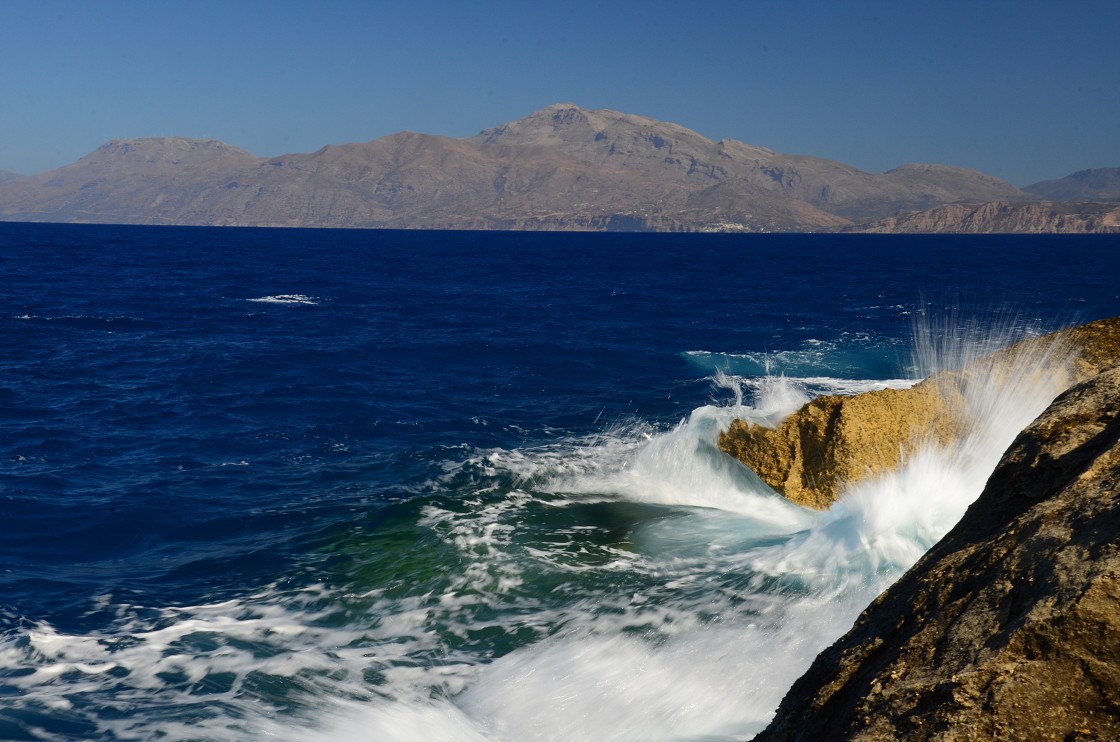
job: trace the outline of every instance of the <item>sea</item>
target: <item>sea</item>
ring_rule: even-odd
[[[818,513],[789,503],[716,447],[717,434],[736,417],[771,425],[813,396],[900,387],[1012,340],[1120,313],[1120,236],[964,236],[620,234],[206,228],[2,223],[0,235],[0,738],[23,740],[486,740],[741,740],[764,728],[786,691],[818,654],[960,518],[1013,438],[1062,388],[1053,373],[1067,358],[1040,358],[1021,374],[977,383],[970,396],[981,412],[965,446],[921,449],[898,472],[849,487],[832,509]]]

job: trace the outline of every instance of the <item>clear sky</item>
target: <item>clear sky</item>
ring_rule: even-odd
[[[461,137],[521,117],[556,101],[636,113],[681,124],[713,139],[730,138],[777,150],[833,158],[876,173],[907,162],[934,162],[975,168],[1023,185],[1092,167],[1120,166],[1120,0],[688,0],[556,0],[552,2],[283,0],[99,0],[0,0],[0,168],[31,175],[69,163],[111,139],[171,135],[219,139],[263,156],[314,151],[325,144],[364,141],[402,130]]]

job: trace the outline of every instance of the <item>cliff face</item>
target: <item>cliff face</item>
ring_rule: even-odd
[[[1016,439],[961,522],[905,575],[866,610],[849,633],[823,652],[783,700],[773,721],[756,740],[860,739],[865,740],[930,739],[1056,740],[1120,738],[1120,367],[1112,367],[1065,392]]]
[[[988,203],[958,203],[939,206],[925,211],[900,215],[848,228],[843,231],[877,233],[1120,233],[1120,203],[1069,202],[1016,203],[1000,201]]]
[[[772,428],[737,419],[718,439],[719,447],[751,468],[764,482],[791,500],[810,508],[827,509],[844,488],[896,469],[922,445],[948,446],[967,445],[970,435],[982,430],[995,412],[986,406],[987,390],[993,382],[1033,393],[1052,389],[1043,404],[1071,384],[1094,375],[1120,357],[1120,318],[1103,320],[1020,343],[996,353],[977,358],[960,371],[942,372],[906,390],[891,389],[852,396],[820,396]],[[1014,399],[1004,399],[1004,403],[1017,404]]]

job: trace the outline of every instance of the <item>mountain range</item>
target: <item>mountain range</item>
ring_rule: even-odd
[[[784,154],[732,140],[713,141],[679,125],[608,110],[587,110],[571,104],[557,104],[466,139],[402,132],[363,143],[328,145],[313,153],[261,158],[223,142],[169,137],[111,141],[74,163],[37,176],[22,177],[0,172],[0,220],[195,225],[455,229],[521,229],[663,231],[1120,231],[1120,168],[1088,171],[1023,189],[975,170],[931,164],[907,164],[884,173],[870,173],[840,162],[804,155]]]

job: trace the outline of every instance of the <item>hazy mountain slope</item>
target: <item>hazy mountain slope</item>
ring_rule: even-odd
[[[707,184],[660,177],[659,173],[584,162],[548,146],[480,146],[470,141],[402,132],[365,143],[325,147],[317,152],[262,159],[216,142],[175,139],[155,139],[110,143],[76,163],[27,181],[0,187],[0,217],[14,219],[171,224],[435,228],[563,228],[700,229],[726,223],[770,230],[835,228],[848,222],[809,206],[741,184],[735,197],[697,198]]]
[[[1028,186],[1024,190],[1047,199],[1058,200],[1079,200],[1120,201],[1120,167],[1094,169],[1079,171],[1063,178],[1044,181]]]
[[[8,171],[0,170],[0,184],[11,182],[21,179],[26,176],[24,176]]]
[[[55,221],[111,221],[153,223],[198,223],[190,218],[190,206],[203,191],[224,188],[229,180],[257,162],[257,158],[245,151],[217,141],[167,137],[132,140],[113,140],[72,164],[47,173],[0,186],[0,217]]]
[[[571,104],[555,104],[516,121],[481,132],[470,140],[479,144],[542,145],[561,150],[582,161],[651,173],[663,178],[710,185],[717,181],[740,180],[756,189],[803,201],[821,210],[853,220],[865,220],[894,213],[903,208],[920,208],[960,200],[1029,200],[1033,198],[1002,180],[970,170],[936,165],[907,165],[885,174],[872,174],[832,160],[798,155],[788,155],[730,140],[715,142],[681,126],[608,110],[585,110]]]

